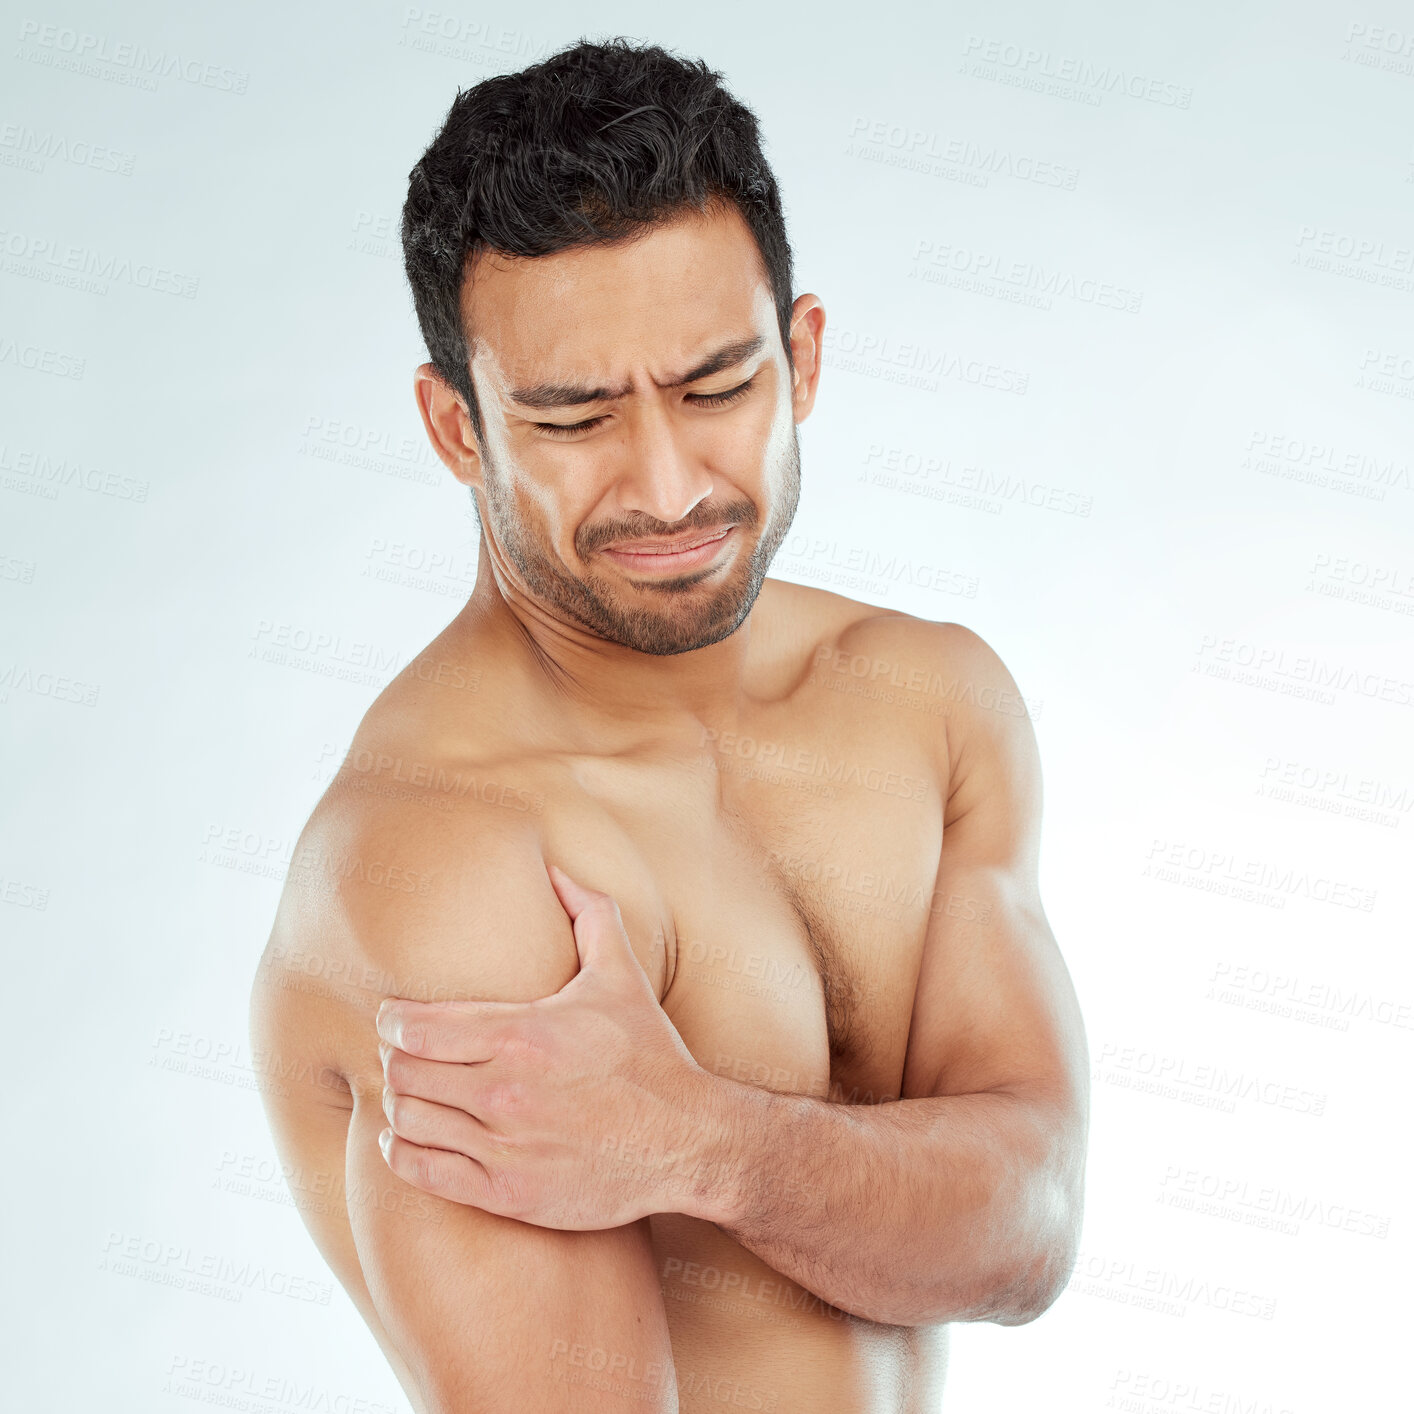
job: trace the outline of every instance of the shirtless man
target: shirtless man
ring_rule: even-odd
[[[431,361],[416,370],[416,401],[437,454],[473,495],[482,535],[476,588],[454,620],[378,697],[300,838],[252,996],[252,1034],[268,1114],[303,1220],[384,1350],[418,1414],[749,1408],[784,1414],[919,1414],[939,1407],[951,1320],[1023,1324],[1046,1310],[1070,1277],[1080,1221],[1089,1071],[1078,1005],[1037,894],[1041,783],[1033,730],[1014,680],[975,633],[765,577],[798,503],[798,433],[816,398],[825,311],[813,293],[793,298],[780,204],[750,116],[704,67],[617,41],[571,50],[462,94],[411,181],[403,241]],[[530,1102],[513,1077],[474,1092],[476,1009],[379,1039],[379,1006],[388,997],[540,1004],[541,1047],[498,1044],[497,1066],[539,1059],[545,1106],[558,1096],[567,1156],[558,1178],[513,1167]]]

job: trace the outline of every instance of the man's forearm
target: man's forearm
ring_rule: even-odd
[[[697,1180],[682,1210],[710,1220],[777,1270],[837,1307],[876,1321],[909,1326],[981,1318],[1012,1325],[1032,1318],[1048,1306],[1070,1275],[1079,1221],[1079,1164],[1053,1111],[1003,1091],[852,1106],[770,1091],[712,1075],[692,1171]]]

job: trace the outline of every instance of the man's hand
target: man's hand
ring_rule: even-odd
[[[385,1078],[384,1105],[391,1127],[379,1137],[386,1163],[404,1180],[440,1197],[560,1231],[617,1228],[654,1212],[691,1211],[693,1196],[709,1177],[695,1159],[699,1132],[711,1111],[712,1076],[698,1065],[664,1011],[628,940],[617,904],[609,895],[583,887],[554,865],[547,865],[552,886],[572,922],[581,969],[558,993],[532,1001],[423,1003],[394,998],[385,999],[376,1018]]]

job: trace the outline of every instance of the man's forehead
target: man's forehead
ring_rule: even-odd
[[[513,339],[508,349],[482,334],[471,362],[479,385],[490,384],[502,400],[525,409],[563,407],[627,396],[642,375],[664,389],[736,369],[775,345],[775,306],[765,290],[743,317],[681,321],[672,309],[661,309],[647,326],[615,325],[595,329],[569,321],[545,341]]]
[[[775,322],[774,298],[759,253],[746,225],[734,210],[735,222],[719,217],[675,221],[610,246],[579,248],[532,260],[485,256],[462,292],[464,312],[475,339],[474,365],[478,378],[498,385],[506,393],[552,382],[605,386],[620,385],[633,367],[646,367],[658,383],[677,381],[728,345],[757,344],[738,352],[736,362],[763,347]]]

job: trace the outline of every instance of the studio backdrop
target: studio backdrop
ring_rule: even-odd
[[[0,899],[7,965],[5,1405],[30,1411],[409,1410],[381,1352],[302,1225],[257,1095],[246,1003],[297,836],[375,694],[464,604],[477,574],[477,531],[467,496],[431,451],[413,401],[411,372],[424,358],[397,237],[408,173],[461,89],[587,36],[627,35],[706,60],[759,116],[796,251],[796,290],[818,293],[827,311],[819,401],[801,430],[803,496],[771,575],[980,633],[1022,689],[1045,770],[1042,897],[1086,1016],[1093,1085],[1084,1235],[1071,1285],[1033,1324],[956,1326],[945,1409],[1338,1414],[1400,1400],[1410,1247],[1408,1097],[1414,1014],[1414,16],[1391,2],[880,4],[820,10],[779,4],[254,4],[239,9],[77,0],[7,7],[0,105],[0,712],[5,744]]]

